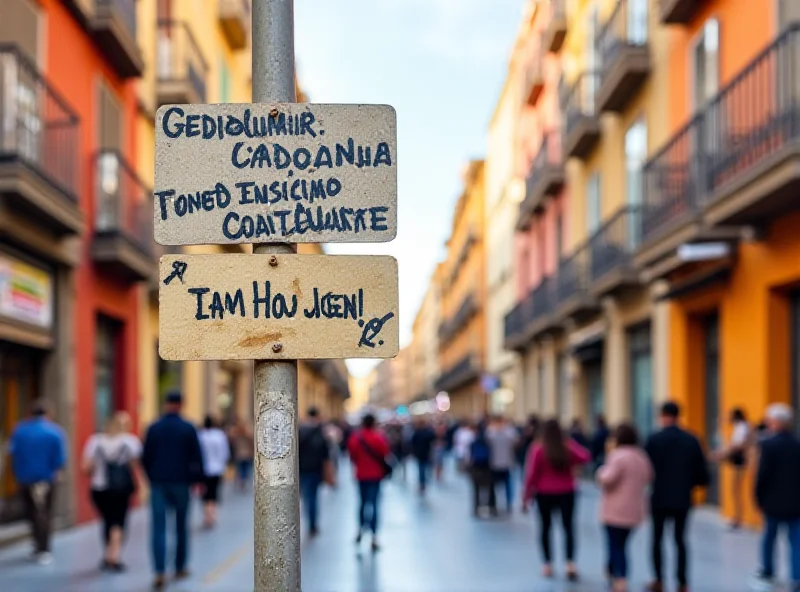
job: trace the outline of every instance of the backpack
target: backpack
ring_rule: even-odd
[[[133,493],[135,490],[135,484],[133,479],[133,475],[128,462],[120,462],[125,455],[126,446],[122,446],[119,457],[116,461],[112,461],[105,458],[102,448],[98,447],[98,451],[101,459],[106,465],[106,488],[108,491]]]
[[[479,468],[488,468],[490,463],[490,451],[489,446],[484,437],[480,436],[470,445],[470,462],[472,467]]]

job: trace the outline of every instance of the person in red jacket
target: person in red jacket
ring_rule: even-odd
[[[566,554],[566,576],[571,581],[577,581],[578,575],[574,562],[575,542],[573,520],[577,486],[575,477],[576,469],[591,460],[591,454],[573,439],[566,436],[556,419],[545,421],[542,430],[541,440],[534,443],[529,453],[525,479],[523,512],[527,509],[527,504],[535,497],[541,520],[541,547],[544,559],[543,573],[544,577],[552,577],[553,573],[551,564],[552,558],[550,536],[553,515],[556,511],[560,513],[565,532]]]
[[[352,434],[348,443],[348,448],[351,460],[355,468],[355,477],[358,482],[360,495],[359,518],[359,526],[356,544],[361,542],[363,532],[368,526],[372,533],[371,549],[376,552],[379,548],[377,534],[380,483],[389,473],[386,457],[390,452],[390,447],[387,439],[375,426],[376,421],[374,415],[368,414],[363,417],[361,428]],[[370,512],[369,522],[367,520],[367,512],[369,508]]]

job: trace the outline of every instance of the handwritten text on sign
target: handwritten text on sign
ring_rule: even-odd
[[[397,235],[396,113],[392,107],[381,105],[254,104],[225,104],[221,105],[168,105],[160,108],[156,117],[156,160],[154,198],[155,240],[164,245],[286,242],[388,242]]]
[[[164,255],[160,262],[159,350],[162,358],[169,360],[380,358],[394,357],[398,350],[398,280],[396,259],[387,256],[264,255],[232,254],[182,255]]]

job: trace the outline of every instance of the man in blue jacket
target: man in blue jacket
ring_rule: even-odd
[[[60,470],[64,467],[66,460],[66,449],[64,435],[62,429],[47,418],[47,407],[43,401],[36,401],[31,408],[31,418],[20,422],[12,434],[10,441],[10,450],[13,472],[16,480],[20,485],[28,519],[31,524],[37,562],[44,565],[51,562],[50,543],[52,524],[52,513],[55,485]]]
[[[151,545],[155,572],[154,589],[161,589],[165,586],[166,550],[166,523],[168,510],[174,511],[175,517],[177,546],[175,558],[175,579],[185,579],[189,574],[187,569],[188,551],[188,520],[191,485],[201,482],[203,475],[202,455],[196,428],[180,416],[182,396],[178,391],[167,393],[164,415],[148,428],[143,447],[142,464],[151,485]]]

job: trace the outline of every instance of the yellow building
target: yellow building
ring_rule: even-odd
[[[439,343],[438,332],[441,320],[441,281],[443,265],[438,264],[430,280],[429,285],[413,324],[412,340],[408,347],[408,361],[407,365],[408,381],[407,392],[408,402],[432,399],[436,395],[435,384],[440,372],[439,361]]]
[[[472,161],[466,169],[464,176],[464,189],[455,207],[450,238],[447,243],[447,257],[442,267],[441,292],[441,323],[439,329],[439,358],[440,374],[435,386],[437,390],[449,393],[451,406],[450,410],[454,415],[471,418],[482,415],[487,411],[486,398],[481,382],[486,362],[486,331],[484,314],[486,298],[484,235],[484,161]]]

